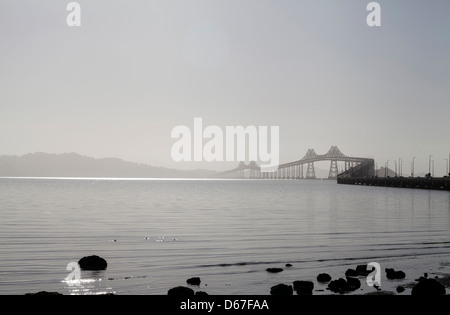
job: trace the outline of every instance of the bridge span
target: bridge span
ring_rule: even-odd
[[[330,166],[328,179],[336,179],[338,176],[338,162],[344,162],[345,168],[343,174],[350,174],[354,169],[357,173],[363,171],[365,176],[374,176],[374,160],[372,159],[357,157],[352,157],[345,155],[339,150],[337,146],[332,146],[326,154],[318,155],[313,149],[309,149],[303,158],[299,160],[279,165],[275,171],[269,172],[263,172],[256,162],[253,161],[247,164],[242,160],[236,168],[221,173],[221,177],[232,178],[244,178],[267,179],[316,179],[314,163],[322,161],[330,161]],[[306,172],[303,171],[306,167]]]

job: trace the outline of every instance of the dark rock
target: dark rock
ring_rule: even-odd
[[[387,278],[392,280],[395,279],[404,279],[406,275],[405,274],[403,271],[397,271],[392,268],[386,268],[385,270]]]
[[[348,289],[351,291],[353,291],[359,289],[361,287],[361,283],[359,279],[351,277],[346,277],[346,280],[348,285]]]
[[[357,265],[356,270],[359,276],[368,276],[374,269],[373,265],[372,268],[368,270],[368,265]]]
[[[310,281],[294,281],[293,283],[293,287],[295,291],[296,291],[298,295],[312,295],[313,287],[314,289],[314,283]]]
[[[357,271],[353,269],[347,269],[345,273],[345,276],[350,277],[355,277],[359,275]]]
[[[349,291],[349,287],[347,281],[345,280],[346,279],[340,278],[336,280],[332,280],[328,285],[328,289],[333,292],[336,293],[341,293],[341,294]]]
[[[293,290],[291,285],[279,284],[272,287],[271,288],[270,294],[273,295],[293,295]]]
[[[440,283],[437,280],[433,279],[422,278],[419,282],[412,290],[411,295],[444,295],[446,294],[446,290],[444,286]]]
[[[287,267],[292,267],[292,264],[288,263],[284,266]]]
[[[78,261],[78,263],[81,269],[88,270],[104,270],[107,268],[107,264],[106,260],[98,256],[94,255],[92,256],[86,256],[82,258]]]
[[[278,273],[283,271],[283,269],[281,268],[267,268],[266,271],[270,273]]]
[[[310,290],[313,290],[314,286],[314,283],[310,281],[302,281],[298,280],[293,282],[293,286],[294,290],[300,289],[303,288]]]
[[[373,266],[371,270],[367,270],[368,265],[358,265],[357,264],[356,269],[347,269],[346,273],[345,271],[345,276],[350,277],[367,276],[374,270]]]
[[[329,274],[325,273],[322,273],[317,276],[317,281],[320,282],[325,283],[330,282],[332,278],[331,277]]]
[[[328,289],[335,293],[345,293],[359,289],[361,287],[361,283],[359,279],[351,277],[346,277],[346,279],[340,278],[336,280],[331,281],[328,285]]]
[[[422,276],[418,277],[420,278],[415,279],[415,281],[419,281],[427,279]]]
[[[201,291],[198,291],[194,294],[197,296],[207,296],[209,295],[205,292]]]
[[[424,280],[428,278],[428,273],[424,273],[424,275],[419,277],[420,278],[415,279],[415,281],[419,281]],[[436,276],[433,278],[438,279],[438,277]]]
[[[27,293],[24,295],[50,295],[55,296],[62,295],[61,293],[57,292],[52,292],[42,291],[38,291],[40,292],[32,293]]]
[[[398,286],[396,289],[397,293],[401,293],[405,291],[405,288],[401,286]]]
[[[192,285],[199,286],[201,282],[201,279],[198,277],[192,277],[194,278],[190,278],[186,280],[186,282],[187,284]]]
[[[173,288],[168,291],[168,295],[170,296],[183,297],[192,297],[195,295],[194,290],[191,289],[183,286],[179,286],[174,288]]]
[[[445,287],[447,288],[450,287],[450,275],[448,274],[446,275],[441,276],[443,277],[439,277],[435,276],[434,278]]]

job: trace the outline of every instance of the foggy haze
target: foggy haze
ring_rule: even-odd
[[[369,27],[366,23],[368,1],[298,1],[284,0],[262,1],[251,0],[239,1],[200,0],[196,1],[119,1],[115,0],[81,1],[81,27],[67,27],[67,1],[48,1],[1,0],[0,8],[0,155],[21,155],[33,152],[61,153],[72,152],[97,158],[112,157],[164,168],[222,170],[235,167],[239,162],[176,162],[171,159],[172,129],[179,125],[193,126],[194,117],[202,117],[205,125],[280,126],[280,164],[301,159],[310,147],[322,155],[334,144],[346,155],[374,158],[381,168],[387,160],[404,159],[404,173],[409,173],[410,162],[415,156],[416,172],[428,171],[429,154],[433,156],[436,174],[443,175],[450,150],[450,36],[450,1],[379,1],[382,10],[380,27]]]

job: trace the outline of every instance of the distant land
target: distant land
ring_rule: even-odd
[[[6,155],[0,156],[0,177],[88,177],[111,178],[210,178],[217,177],[218,172],[210,170],[199,169],[193,170],[180,170],[154,166],[126,161],[116,158],[106,158],[98,159],[74,153],[52,154],[39,152],[18,156],[10,156]],[[328,178],[328,170],[322,169],[315,167],[317,178]],[[380,168],[376,172],[380,178],[385,176],[385,168]],[[396,175],[393,170],[387,169],[388,176],[392,177]],[[424,174],[416,174],[416,176],[424,176]]]
[[[20,156],[0,156],[0,177],[88,177],[111,178],[194,178],[215,177],[216,171],[204,170],[179,170],[153,166],[126,161],[116,158],[106,158],[98,159],[73,153],[55,154],[42,153],[32,153]]]

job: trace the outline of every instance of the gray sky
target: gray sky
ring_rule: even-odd
[[[38,151],[53,153],[75,152],[95,157],[114,157],[164,167],[221,169],[238,164],[176,163],[171,160],[171,130],[178,125],[193,126],[193,117],[202,117],[204,125],[280,126],[280,159],[282,163],[300,159],[310,147],[322,155],[334,144],[346,155],[376,158],[379,167],[389,160],[404,158],[404,170],[409,170],[409,160],[416,155],[416,167],[421,171],[428,171],[428,154],[434,155],[436,174],[443,173],[450,149],[450,0],[417,1],[411,0],[381,1],[381,27],[369,28],[366,23],[368,1],[354,0],[329,1],[273,0],[179,0],[139,1],[98,0],[80,1],[82,27],[69,28],[66,23],[68,1],[52,0],[0,0],[0,155],[18,155]]]

